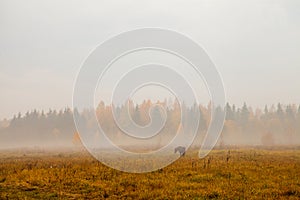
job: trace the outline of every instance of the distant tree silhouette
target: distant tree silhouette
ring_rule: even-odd
[[[250,113],[246,104],[247,103],[244,103],[242,108],[241,111],[240,116],[240,120],[243,126],[245,126],[247,123],[248,122]]]
[[[227,103],[226,106],[226,120],[234,120],[234,113],[229,103]]]
[[[185,127],[185,131],[190,132],[194,129],[192,121],[196,119],[200,112],[200,118],[198,130],[200,135],[205,134],[208,128],[212,112],[221,113],[226,110],[226,119],[222,137],[222,144],[237,144],[240,142],[248,143],[256,139],[256,142],[268,145],[268,139],[274,143],[283,144],[294,143],[300,140],[300,105],[297,106],[292,104],[286,105],[278,103],[276,108],[272,105],[271,107],[265,106],[263,110],[257,109],[255,113],[252,110],[245,102],[241,108],[238,108],[234,105],[227,103],[224,108],[219,107],[212,111],[210,103],[206,106],[196,104],[188,106],[175,100],[173,101],[155,102],[164,108],[166,112],[163,113],[160,108],[154,107],[152,111],[154,123],[158,120],[161,120],[164,114],[166,114],[166,122],[163,130],[166,138],[173,138],[178,130],[179,126]],[[73,112],[69,107],[58,111],[50,109],[47,113],[35,110],[26,112],[25,114],[19,113],[9,120],[4,121],[0,121],[0,146],[14,144],[17,139],[23,144],[38,144],[45,141],[55,144],[65,141],[72,143],[76,130],[73,119]],[[155,104],[148,100],[138,104],[134,104],[130,101],[128,105],[118,105],[120,106],[106,105],[101,101],[96,109],[97,121],[93,121],[94,110],[85,110],[80,112],[75,108],[74,115],[81,119],[86,128],[96,128],[98,122],[103,130],[111,137],[117,139],[120,135],[120,129],[115,123],[112,112],[114,109],[116,116],[125,126],[129,124],[128,109],[132,118],[138,125],[144,126],[150,123],[149,112],[150,107]],[[182,114],[186,120],[181,122]],[[97,132],[99,129],[91,130]]]
[[[278,116],[279,120],[283,120],[284,116],[284,112],[281,104],[279,102],[277,105],[277,109],[276,114],[277,112],[277,118]]]

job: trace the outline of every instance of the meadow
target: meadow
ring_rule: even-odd
[[[122,172],[107,167],[96,160],[84,150],[54,151],[46,151],[39,149],[0,150],[0,199],[300,199],[300,148],[248,148],[231,148],[215,149],[204,159],[198,159],[196,150],[190,150],[186,155],[167,167],[154,172],[142,174],[134,174]]]

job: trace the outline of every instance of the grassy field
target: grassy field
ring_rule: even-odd
[[[0,151],[0,199],[127,199],[300,199],[300,149],[248,149],[214,150],[203,160],[198,159],[196,151],[188,152],[186,156],[181,158],[171,165],[155,172],[143,174],[133,174],[121,172],[104,166],[85,152],[66,152],[62,153],[24,150],[14,151]]]

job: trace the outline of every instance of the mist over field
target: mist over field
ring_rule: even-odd
[[[222,77],[228,103],[226,122],[218,145],[295,145],[299,143],[299,77],[300,27],[299,2],[291,0],[259,1],[246,0],[242,2],[234,0],[228,2],[203,0],[190,2],[172,1],[157,2],[141,1],[92,1],[88,3],[81,1],[35,1],[0,0],[0,91],[0,128],[0,148],[28,146],[74,146],[79,137],[72,119],[73,111],[69,109],[59,111],[63,108],[72,106],[72,94],[77,72],[90,53],[97,46],[113,36],[127,31],[147,27],[161,27],[181,33],[191,38],[203,48],[215,64]],[[209,123],[209,109],[204,100],[199,106],[203,115],[199,129],[199,137],[196,141],[197,145],[201,144]],[[117,80],[116,74],[120,73],[121,66],[132,61],[143,61],[143,54],[130,57],[115,68],[105,81]],[[119,132],[112,122],[105,122],[104,127],[111,137],[125,143],[124,138],[120,139]],[[165,130],[165,136],[157,140],[157,145],[163,144],[165,139],[175,134],[178,127],[174,125],[173,129]],[[188,80],[203,93],[197,95],[206,100],[201,83],[192,75]],[[176,59],[173,67],[177,69],[186,67]],[[150,92],[145,96],[155,97],[159,96],[158,91]],[[96,110],[98,117],[109,116],[102,111]],[[100,91],[105,95],[96,98],[106,98],[108,88]],[[88,123],[96,124],[88,120],[88,113],[79,113],[86,118]],[[173,112],[171,122],[178,120],[178,116]],[[157,58],[157,53],[151,52],[149,58]],[[136,123],[147,124],[145,119]],[[161,57],[169,59],[164,53]],[[243,106],[244,100],[248,105]],[[264,104],[269,105],[265,110]],[[141,116],[148,116],[145,112]],[[191,73],[188,69],[183,71]],[[281,102],[280,107],[277,102]]]
[[[92,110],[86,110],[80,113],[76,109],[75,111],[84,122],[84,125],[91,133],[90,137],[94,138],[96,148],[106,148],[107,144],[104,142],[104,138],[100,136],[100,129],[96,129],[98,122],[105,134],[113,143],[126,149],[142,149],[153,150],[158,149],[164,146],[177,135],[183,138],[192,133],[189,131],[183,132],[183,127],[188,126],[195,116],[195,109],[200,109],[200,120],[197,135],[192,146],[201,146],[207,131],[211,117],[211,112],[210,105],[206,106],[202,105],[191,107],[182,106],[182,113],[179,105],[175,102],[159,102],[167,112],[165,113],[157,108],[153,110],[150,109],[153,104],[151,101],[145,101],[141,104],[135,104],[131,103],[129,107],[129,113],[133,122],[143,127],[152,122],[150,116],[155,119],[165,120],[165,124],[158,134],[149,141],[148,140],[138,143],[131,137],[125,134],[118,126],[115,121],[117,119],[128,125],[130,120],[127,116],[128,107],[122,106],[115,108],[117,115],[114,119],[111,106],[100,103],[96,111]],[[277,104],[276,106],[267,106],[263,109],[254,109],[245,103],[242,108],[238,108],[234,105],[226,104],[226,118],[222,132],[217,143],[218,147],[231,146],[291,146],[300,145],[300,107],[294,104],[288,105]],[[58,111],[52,109],[47,112],[34,110],[34,111],[16,115],[12,119],[6,120],[2,120],[0,124],[0,149],[11,148],[33,147],[50,148],[58,147],[63,148],[80,147],[82,144],[80,136],[76,129],[73,118],[73,112],[70,108]],[[98,121],[93,121],[92,115],[96,113]],[[188,121],[181,122],[181,115],[185,116]],[[145,136],[146,133],[141,132],[139,136]],[[131,145],[133,140],[135,145]]]
[[[202,199],[300,199],[300,0],[162,0],[89,0],[0,0],[0,199]]]

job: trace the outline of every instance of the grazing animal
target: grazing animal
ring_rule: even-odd
[[[180,156],[184,156],[186,151],[186,148],[182,146],[179,146],[174,149],[174,153],[175,153],[179,152],[180,154]]]

